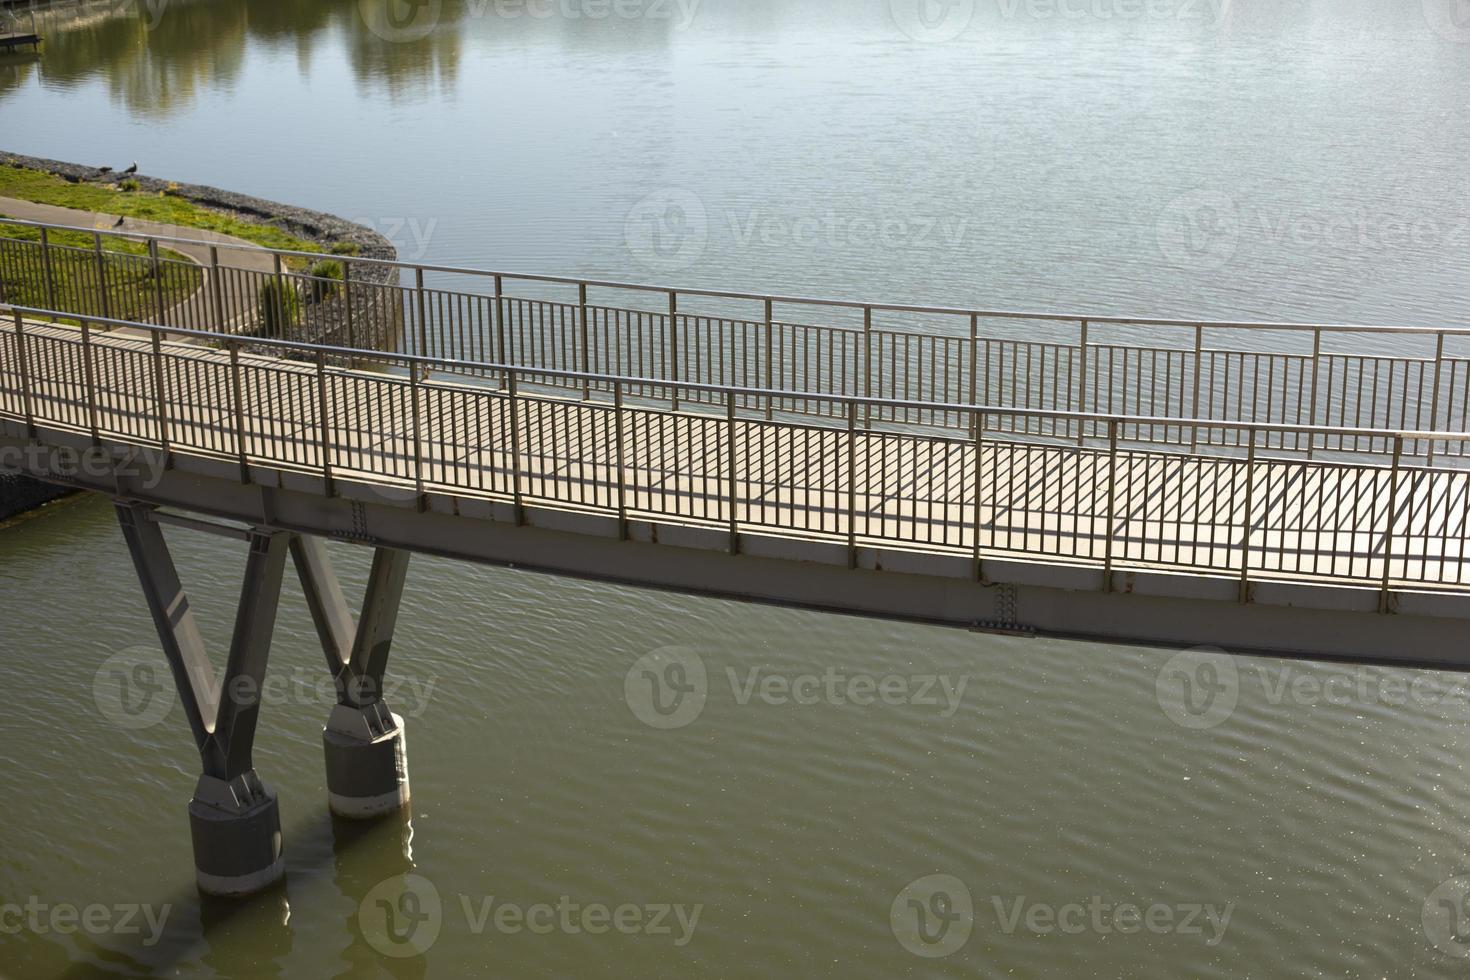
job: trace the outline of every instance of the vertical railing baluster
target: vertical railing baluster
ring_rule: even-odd
[[[162,348],[162,330],[150,331],[153,367],[153,380],[155,388],[155,398],[161,451],[166,467],[170,449],[170,445],[166,390],[166,376]]]
[[[1245,502],[1243,518],[1244,532],[1242,543],[1242,560],[1239,583],[1238,600],[1241,604],[1250,602],[1249,575],[1251,547],[1250,543],[1253,530],[1254,486],[1257,439],[1257,428],[1253,426],[1248,429],[1248,449],[1245,474]]]
[[[423,267],[415,266],[415,283],[418,354],[422,357],[429,357],[427,310]],[[421,365],[425,378],[428,373],[428,363],[424,361]]]
[[[84,365],[84,373],[88,410],[88,424],[93,446],[100,445],[100,428],[98,418],[98,397],[92,351],[90,320],[81,317],[82,344]]]
[[[316,372],[320,434],[319,442],[322,464],[324,495],[328,497],[336,496],[331,459],[334,451],[333,429],[329,401],[328,385],[325,367],[325,352],[318,349],[316,359]]]
[[[728,492],[728,513],[729,553],[733,555],[739,553],[739,542],[737,516],[737,505],[738,499],[737,488],[738,470],[736,453],[737,449],[735,396],[733,390],[727,389],[725,394],[726,400],[727,458]]]
[[[212,288],[213,313],[216,321],[214,329],[222,333],[228,332],[224,306],[224,285],[222,278],[217,246],[211,245],[209,249],[209,256],[210,268],[209,275]]]
[[[521,483],[521,455],[517,387],[517,371],[511,367],[507,372],[508,407],[512,450],[512,470],[513,522],[518,526],[524,522]]]
[[[14,326],[18,351],[17,358],[21,379],[23,411],[24,411],[28,438],[35,439],[37,435],[30,369],[22,316],[19,311],[14,311]]]
[[[776,353],[774,344],[773,301],[768,296],[764,301],[764,327],[766,356],[765,375],[765,388],[769,392],[775,389],[775,371]],[[773,419],[774,407],[774,397],[767,393],[766,398],[765,417],[768,421]]]
[[[420,511],[425,511],[427,503],[425,488],[422,436],[422,412],[420,402],[420,372],[416,363],[410,362],[409,368],[409,384],[411,403],[411,423],[413,427],[414,477],[415,493],[415,506]],[[426,367],[423,373],[427,374]]]
[[[234,414],[237,457],[241,483],[246,485],[250,482],[246,441],[245,417],[240,359],[240,344],[232,339],[227,344],[230,362],[230,370],[233,414]]]
[[[344,256],[342,260],[342,285],[344,317],[345,346],[350,349],[355,349],[354,297],[353,297],[350,261]]]
[[[1317,403],[1319,390],[1319,377],[1321,346],[1321,328],[1313,326],[1313,347],[1310,372],[1311,398],[1309,409],[1310,424],[1326,426],[1332,424],[1326,413],[1319,420]],[[1316,433],[1309,432],[1306,459],[1313,459],[1317,437]],[[1328,400],[1330,403],[1330,392]]]
[[[1437,332],[1437,337],[1431,403],[1430,431],[1438,431],[1439,417],[1439,403],[1441,391],[1441,379],[1444,355],[1445,334],[1442,330]],[[1434,440],[1427,441],[1425,466],[1432,466],[1434,455]]]
[[[280,339],[287,340],[293,339],[291,335],[292,324],[288,322],[288,304],[285,296],[287,284],[284,278],[282,256],[278,253],[272,252],[274,287],[269,292],[276,309],[276,325],[278,329]]]
[[[1193,374],[1191,419],[1200,419],[1202,367],[1203,355],[1203,326],[1197,324],[1194,329]],[[1197,451],[1199,429],[1198,425],[1192,425],[1190,450],[1192,454]]]
[[[1108,434],[1109,450],[1107,508],[1105,535],[1104,571],[1102,591],[1112,592],[1113,543],[1116,514],[1117,477],[1118,459],[1118,421],[1116,417],[1110,417],[1108,421]]]
[[[148,249],[154,286],[156,313],[159,325],[164,325],[166,320],[166,300],[163,279],[163,269],[157,240],[150,238],[148,242]]]
[[[862,394],[864,398],[864,427],[870,429],[872,424],[871,413],[871,405],[866,399],[872,398],[872,306],[863,306],[863,337],[864,373]]]
[[[111,305],[108,290],[101,234],[94,231],[93,236],[93,242],[96,270],[99,286],[99,299],[102,316],[106,318],[111,318]]]
[[[1399,494],[1398,488],[1404,439],[1402,432],[1394,435],[1394,446],[1390,476],[1390,490],[1387,523],[1384,534],[1383,557],[1383,566],[1379,602],[1379,613],[1388,613],[1390,608],[1390,586],[1395,524],[1398,516]],[[1407,557],[1405,571],[1407,575]]]
[[[1089,366],[1088,340],[1089,334],[1089,322],[1084,319],[1080,321],[1079,338],[1079,364],[1076,401],[1076,411],[1085,414],[1087,410],[1087,382]],[[1089,421],[1085,418],[1078,418],[1078,447],[1085,445]]]
[[[978,314],[971,313],[969,321],[968,370],[969,374],[968,391],[968,402],[972,407],[977,403],[978,339]],[[974,427],[981,419],[972,411],[971,415],[972,437],[978,436],[978,431]]]
[[[855,400],[849,400],[847,404],[847,427],[846,431],[847,453],[847,562],[849,570],[857,567],[856,541],[856,485],[857,481],[856,442],[857,404]]]
[[[588,318],[587,284],[583,282],[578,282],[579,335],[581,354],[581,370],[587,374],[592,374],[590,355],[590,332]],[[583,378],[583,400],[589,400],[591,396],[591,378]]]
[[[505,307],[502,276],[497,274],[493,278],[493,295],[495,314],[496,337],[499,348],[498,356],[496,360],[503,365],[508,365],[512,362],[507,345],[507,331],[505,321]],[[502,387],[508,386],[508,371],[503,369],[500,381]]]
[[[981,550],[981,540],[983,524],[982,497],[982,478],[985,422],[985,413],[971,412],[971,423],[975,466],[973,484],[974,503],[973,510],[972,576],[975,581],[983,581]]]
[[[48,309],[57,310],[57,305],[54,275],[47,227],[41,227],[40,232],[40,237],[45,295]]]
[[[668,342],[667,353],[668,361],[666,365],[667,377],[672,381],[678,381],[681,376],[679,369],[679,352],[677,318],[677,291],[670,290],[668,294]],[[675,385],[670,388],[671,411],[679,411],[679,388]]]
[[[616,488],[618,519],[618,540],[627,540],[628,532],[624,451],[624,420],[622,384],[620,380],[613,380],[613,406],[616,449],[615,453],[616,473]]]

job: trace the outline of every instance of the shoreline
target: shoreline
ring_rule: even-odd
[[[211,211],[218,212],[250,223],[278,228],[286,233],[322,246],[324,252],[347,242],[357,247],[356,257],[394,260],[398,254],[390,241],[376,231],[328,213],[249,196],[206,185],[182,184],[139,173],[127,176],[138,183],[138,193],[167,193]],[[0,474],[0,524],[81,491],[16,474]],[[71,183],[113,184],[121,175],[108,173],[100,180],[95,166],[70,163],[0,150],[0,164],[55,175]],[[366,264],[360,277],[370,279],[379,272],[384,283],[397,274],[396,269]]]

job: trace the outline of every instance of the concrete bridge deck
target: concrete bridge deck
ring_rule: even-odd
[[[110,331],[39,322],[16,315],[0,335],[0,413],[16,446],[34,431],[41,440],[167,451],[167,468],[100,487],[120,495],[266,524],[293,504],[321,517],[324,500],[343,506],[353,526],[302,528],[422,550],[698,591],[942,621],[1176,642],[1227,643],[1321,655],[1459,662],[1459,649],[1411,641],[1411,624],[1447,626],[1470,609],[1470,473],[1450,468],[1278,458],[1251,449],[1271,427],[1244,427],[1245,454],[1195,453],[1128,445],[1120,432],[1145,420],[1099,418],[1112,437],[1104,447],[1020,441],[992,430],[1013,428],[1002,409],[973,410],[984,426],[976,437],[894,425],[862,426],[863,399],[837,399],[836,420],[767,417],[757,392],[690,385],[681,410],[623,394],[660,387],[647,379],[598,379],[586,398],[524,380],[545,371],[502,368],[498,383],[465,378],[452,363],[361,351],[347,367],[339,350],[217,337],[210,347],[140,325]],[[1130,621],[1126,605],[1076,616],[1079,594],[1189,599],[1152,623]],[[1242,630],[1242,607],[1359,612],[1283,636],[1277,615]],[[711,551],[790,566],[752,582],[715,564],[696,574],[693,555]],[[879,572],[871,595],[809,574],[815,564]],[[583,535],[630,542],[620,556],[589,546]],[[560,534],[554,546],[532,546],[536,528]],[[1029,603],[1016,598],[1018,587],[1056,591]],[[638,540],[675,545],[639,553]],[[1169,422],[1215,429],[1233,424]],[[1216,611],[1201,619],[1196,600]]]

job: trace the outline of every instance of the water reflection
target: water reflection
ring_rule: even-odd
[[[288,897],[288,880],[284,879],[270,889],[247,900],[224,899],[201,895],[199,899],[200,926],[205,947],[198,961],[222,976],[284,976],[282,964],[292,947],[293,934],[290,924],[290,905]]]
[[[381,894],[386,881],[411,872],[414,867],[412,848],[413,830],[410,811],[405,809],[372,821],[348,820],[332,816],[333,851],[335,859],[335,884],[343,896],[349,899],[345,933],[355,937],[361,935],[364,904],[371,904],[370,896]],[[389,944],[386,955],[381,942],[371,936],[366,942],[356,941],[347,946],[342,953],[348,965],[336,976],[345,977],[363,976],[386,970],[394,977],[414,978],[426,976],[427,965],[423,955],[400,955],[401,951]]]
[[[451,91],[459,81],[467,48],[480,53],[524,42],[530,36],[590,54],[608,50],[669,47],[673,35],[690,29],[697,14],[709,18],[698,0],[634,0],[616,5],[563,0],[342,0],[321,0],[307,4],[265,0],[121,0],[44,13],[38,19],[46,40],[38,57],[0,56],[0,96],[19,88],[38,71],[43,85],[68,90],[97,77],[105,79],[113,100],[142,117],[163,117],[196,104],[202,88],[233,89],[254,47],[266,55],[292,50],[299,75],[310,76],[318,47],[340,45],[359,90],[381,92],[395,100]],[[740,14],[742,26],[774,30],[781,6],[763,2]]]
[[[427,37],[394,41],[374,32],[364,16],[373,5],[352,0],[326,0],[308,4],[284,3],[277,0],[134,0],[121,4],[104,4],[41,15],[40,28],[46,39],[38,56],[13,55],[0,58],[0,96],[21,87],[37,73],[43,85],[69,91],[97,77],[106,81],[112,99],[137,116],[164,117],[193,105],[204,88],[230,90],[239,80],[253,45],[266,55],[283,49],[294,52],[297,71],[305,77],[311,73],[313,52],[323,41],[343,37],[353,76],[360,86],[380,82],[391,96],[454,84],[460,54],[463,5],[447,8]]]

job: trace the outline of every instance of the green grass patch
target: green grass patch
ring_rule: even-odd
[[[300,294],[295,284],[284,277],[272,277],[261,286],[257,295],[258,312],[262,335],[269,338],[287,338],[299,322],[302,304]]]
[[[0,301],[40,308],[57,307],[83,315],[108,315],[118,319],[150,319],[157,313],[160,294],[165,308],[172,307],[194,293],[203,284],[203,271],[185,256],[168,248],[159,248],[160,268],[155,272],[145,243],[103,234],[102,264],[107,283],[108,304],[105,311],[97,286],[98,278],[93,235],[83,232],[48,231],[51,253],[49,290],[39,250],[6,245],[11,242],[40,242],[39,228],[0,224]]]
[[[278,228],[246,221],[220,212],[208,209],[169,193],[152,194],[122,190],[109,185],[93,183],[71,183],[56,175],[9,165],[0,165],[0,196],[56,206],[211,230],[271,248],[305,251],[320,251],[320,245],[293,236]]]
[[[315,262],[308,268],[307,275],[311,277],[309,290],[312,302],[319,302],[334,295],[340,290],[344,275],[343,265],[339,260],[323,259]]]

